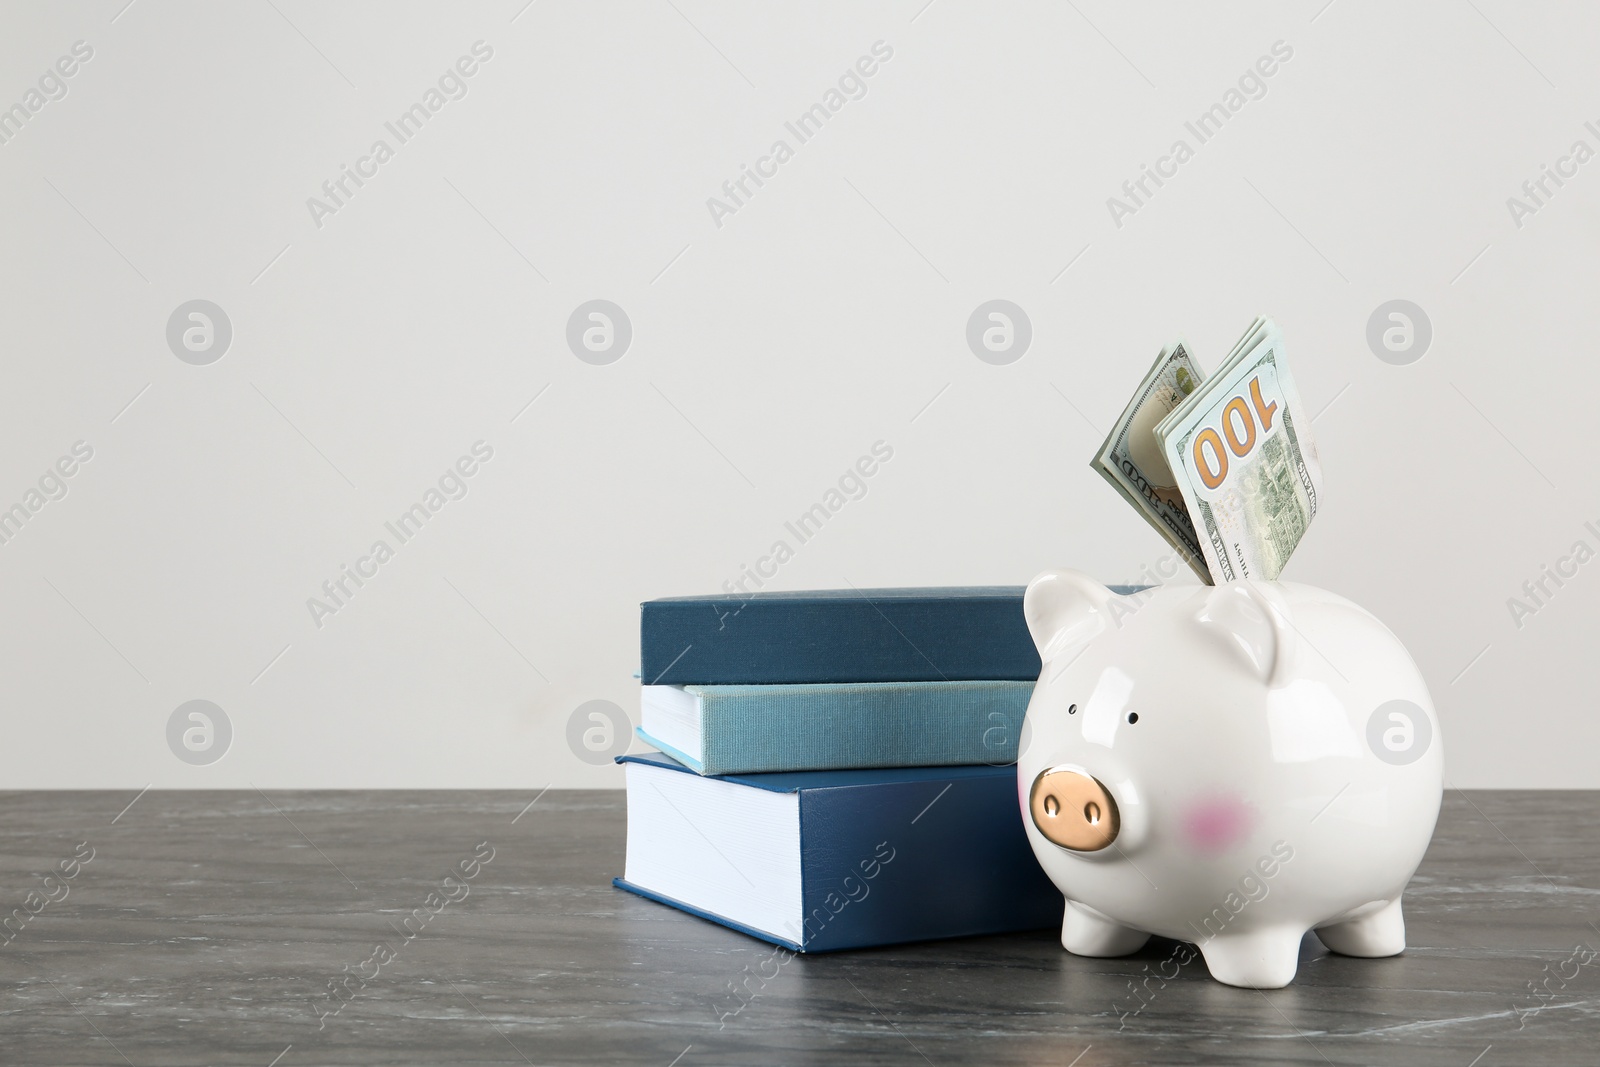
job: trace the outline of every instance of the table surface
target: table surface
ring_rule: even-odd
[[[1308,937],[1295,984],[1278,991],[1235,990],[1210,980],[1201,960],[1176,968],[1177,943],[1158,940],[1127,959],[1093,960],[1066,955],[1051,930],[774,961],[770,946],[611,887],[624,859],[625,814],[621,792],[518,794],[499,792],[149,792],[0,793],[0,912],[13,915],[0,956],[0,1064],[559,1064],[1010,1063],[1076,1065],[1167,1063],[1432,1064],[1453,1067],[1600,1063],[1600,792],[1448,792],[1433,846],[1405,896],[1410,947],[1402,957],[1372,961],[1331,956]],[[746,1003],[729,993],[735,982],[761,992]]]

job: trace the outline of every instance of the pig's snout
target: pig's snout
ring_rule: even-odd
[[[1121,827],[1118,807],[1110,791],[1095,778],[1080,770],[1054,767],[1041,772],[1034,781],[1030,790],[1029,805],[1032,821],[1043,836],[1058,846],[1079,852],[1092,852],[1107,848],[1116,838]]]

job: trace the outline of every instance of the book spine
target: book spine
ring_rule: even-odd
[[[1016,596],[882,600],[834,598],[737,601],[646,602],[641,610],[641,680],[646,684],[755,684],[978,680],[1036,680],[1041,664],[1023,618],[1020,591]]]
[[[1035,929],[1060,925],[1064,899],[1039,866],[1025,834],[1013,776],[988,776],[802,791],[801,800],[802,920],[799,941],[808,953],[904,942]]]
[[[769,687],[702,688],[702,774],[725,774],[888,767],[1006,764],[1016,761],[1019,736],[1034,682],[993,681],[904,684],[788,686]]]

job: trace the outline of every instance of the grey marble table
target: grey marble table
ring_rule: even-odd
[[[621,793],[552,791],[543,796],[482,792],[294,792],[166,793],[0,793],[0,913],[11,915],[0,952],[0,1064],[568,1064],[982,1063],[1079,1065],[1166,1063],[1424,1064],[1457,1067],[1600,1064],[1600,793],[1448,793],[1435,842],[1407,895],[1410,950],[1394,960],[1364,961],[1331,956],[1308,937],[1294,985],[1267,993],[1219,986],[1173,942],[1156,941],[1134,958],[1089,961],[1062,953],[1053,930],[778,961],[760,943],[610,887],[623,862],[624,814]],[[728,992],[735,982],[761,992],[746,1003]]]

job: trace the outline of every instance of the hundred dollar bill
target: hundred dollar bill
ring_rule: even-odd
[[[1091,464],[1179,553],[1204,581],[1211,582],[1202,551],[1178,484],[1154,434],[1155,427],[1199,387],[1204,377],[1182,340],[1163,349]]]
[[[1264,316],[1251,325],[1221,368],[1158,423],[1154,433],[1194,524],[1211,579],[1218,584],[1243,577],[1275,580],[1305,533],[1319,506],[1322,476],[1308,418],[1286,362],[1281,331]]]

